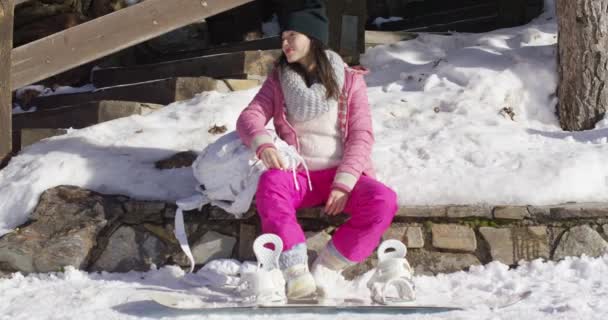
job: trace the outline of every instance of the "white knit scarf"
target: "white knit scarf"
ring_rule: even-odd
[[[288,67],[281,69],[280,77],[282,89],[286,104],[288,116],[296,121],[301,122],[311,120],[328,111],[331,104],[337,104],[337,100],[333,98],[327,99],[326,89],[324,85],[317,81],[309,87],[306,84],[304,78],[292,69]],[[340,91],[344,84],[345,73],[343,60],[338,54],[330,50],[326,50],[326,54],[333,69],[338,86]]]

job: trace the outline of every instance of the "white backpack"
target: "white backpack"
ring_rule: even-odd
[[[183,211],[201,209],[204,205],[209,204],[219,207],[232,214],[237,218],[241,218],[249,209],[257,189],[257,185],[261,175],[266,169],[265,165],[256,157],[255,153],[242,143],[237,132],[233,131],[223,136],[206,147],[199,155],[192,166],[194,175],[199,184],[194,189],[198,192],[189,198],[179,199],[176,203],[178,207],[175,217],[175,234],[182,249],[190,261],[190,272],[194,270],[195,262],[186,237],[183,216]],[[278,137],[275,132],[268,130],[271,136],[280,156],[285,164],[292,171],[296,190],[300,188],[296,179],[296,170],[301,163],[308,173],[308,169],[303,159],[297,152],[294,147],[289,145]],[[309,188],[312,189],[309,178]]]

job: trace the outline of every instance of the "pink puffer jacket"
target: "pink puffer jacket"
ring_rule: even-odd
[[[374,142],[371,114],[368,101],[366,84],[363,77],[367,70],[345,67],[345,81],[339,109],[339,120],[344,148],[342,161],[338,167],[336,176],[333,185],[337,188],[350,192],[362,173],[373,178],[375,174],[371,159],[372,146]],[[260,90],[249,105],[242,112],[237,121],[237,131],[243,143],[258,153],[265,147],[271,145],[272,141],[265,128],[266,124],[272,119],[277,133],[281,139],[294,146],[299,152],[299,145],[296,132],[287,120],[285,103],[277,69],[275,69],[267,79]]]

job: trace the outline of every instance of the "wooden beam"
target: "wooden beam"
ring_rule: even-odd
[[[12,66],[12,88],[16,89],[113,53],[179,28],[252,1],[252,0],[148,0],[112,13],[17,48],[13,49]]]
[[[12,93],[10,84],[11,78],[11,70],[10,65],[11,59],[13,32],[13,20],[14,5],[13,0],[0,0],[0,164],[5,157],[11,153],[12,147]]]
[[[414,39],[418,37],[418,34],[412,32],[402,31],[383,31],[365,30],[365,42],[366,46],[370,46],[391,44],[403,41]]]
[[[265,38],[248,41],[237,42],[233,43],[229,43],[222,45],[212,47],[194,51],[190,53],[195,57],[207,56],[211,55],[232,53],[244,51],[267,50],[281,49],[281,41],[279,36],[274,36]]]
[[[173,102],[191,99],[196,95],[204,91],[211,91],[226,92],[250,89],[250,88],[261,85],[262,79],[223,79],[219,80],[207,77],[178,77],[119,86],[97,89],[93,91],[51,95],[34,97],[30,102],[31,106],[36,106],[39,111],[41,110],[76,105],[91,101],[111,100],[122,101],[130,101],[166,105]]]
[[[93,85],[97,88],[107,87],[175,77],[195,77],[204,76],[214,78],[229,78],[242,77],[246,75],[265,77],[270,73],[281,54],[281,50],[259,51],[246,51],[234,53],[222,54],[166,62],[155,64],[142,65],[127,67],[117,67],[94,70],[91,75]]]
[[[443,9],[437,9],[427,8],[427,13],[406,17],[402,20],[389,22],[382,24],[382,30],[391,31],[410,31],[415,30],[422,31],[426,31],[429,26],[447,26],[458,22],[485,18],[491,16],[497,17],[497,3],[493,2],[486,3],[482,2],[469,5],[463,4],[454,8],[450,7]],[[449,31],[449,29],[444,29],[444,31]],[[451,29],[455,31],[460,29]],[[439,29],[435,27],[434,30]]]

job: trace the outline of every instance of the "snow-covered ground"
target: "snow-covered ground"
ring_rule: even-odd
[[[489,320],[508,319],[533,320],[556,319],[605,319],[608,315],[608,306],[605,302],[608,297],[608,255],[600,258],[571,258],[558,263],[535,261],[520,265],[517,269],[509,270],[507,266],[496,262],[484,266],[474,267],[468,272],[415,277],[419,304],[462,306],[468,310],[428,315],[357,315],[346,313],[331,315],[308,314],[290,315],[291,319],[303,320],[308,319],[324,320],[337,319],[485,319]],[[171,289],[188,290],[210,296],[222,295],[217,291],[191,287],[180,280],[184,274],[182,270],[175,267],[167,267],[145,273],[109,274],[90,274],[69,268],[63,273],[24,276],[16,274],[8,280],[0,280],[0,320],[37,319],[271,319],[288,318],[284,315],[263,314],[254,316],[244,313],[234,315],[210,314],[203,311],[178,311],[159,306],[150,300],[146,291]],[[361,298],[370,295],[365,287],[366,280],[370,277],[369,273],[348,283],[336,282],[334,287]],[[532,291],[531,296],[515,305],[500,309],[490,307],[511,296],[528,290]]]
[[[554,111],[556,102],[556,24],[552,1],[547,0],[547,13],[525,26],[480,34],[422,35],[415,40],[370,49],[363,57],[362,63],[373,70],[367,79],[377,141],[373,157],[380,179],[395,189],[403,205],[492,203],[547,204],[569,201],[608,201],[608,166],[603,164],[608,152],[608,119],[601,122],[594,130],[572,133],[560,131]],[[200,150],[219,137],[207,132],[210,127],[223,125],[233,131],[237,116],[258,90],[229,93],[206,92],[189,101],[175,103],[148,116],[133,116],[79,130],[28,147],[0,173],[0,236],[26,221],[43,190],[64,184],[77,185],[104,193],[123,194],[137,198],[172,201],[192,194],[195,182],[190,168],[160,171],[154,168],[154,162],[182,150]],[[470,307],[465,311],[428,315],[399,316],[400,319],[605,319],[608,315],[608,255],[598,258],[572,258],[557,263],[537,261],[522,264],[514,271],[497,262],[453,274],[415,277],[419,303]],[[146,297],[145,288],[186,289],[209,295],[217,292],[190,286],[179,280],[185,273],[175,266],[143,273],[111,274],[87,273],[68,268],[61,274],[15,275],[0,281],[0,319],[258,319],[280,317],[271,315],[207,315],[202,312],[178,312],[155,305]],[[334,290],[361,298],[370,296],[365,286],[369,273],[356,281],[332,283]],[[395,315],[326,315],[302,314],[293,319],[394,319]],[[496,310],[488,306],[530,289],[532,297],[508,308]]]
[[[570,201],[608,201],[608,195],[608,118],[599,123],[595,129],[583,132],[563,132],[555,115],[557,77],[556,54],[557,27],[552,1],[547,1],[547,12],[527,25],[480,34],[454,34],[450,36],[422,34],[417,39],[368,49],[361,62],[373,71],[366,76],[376,138],[373,155],[379,179],[395,189],[401,205],[476,204],[555,204]],[[0,236],[24,222],[35,206],[41,193],[50,188],[63,184],[76,185],[103,193],[122,194],[140,199],[172,201],[192,195],[195,183],[191,169],[156,170],[154,162],[184,150],[199,151],[220,136],[208,133],[210,127],[223,125],[234,131],[237,116],[257,93],[257,89],[231,93],[205,92],[188,101],[177,102],[147,116],[133,116],[70,132],[66,135],[49,139],[25,148],[0,174]]]

